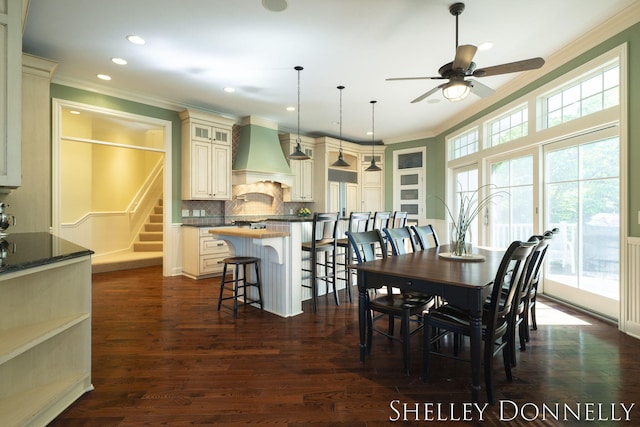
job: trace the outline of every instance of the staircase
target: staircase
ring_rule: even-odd
[[[138,241],[134,243],[134,252],[163,252],[163,204],[162,200],[159,200],[149,217],[148,221],[144,226],[143,230],[139,234]]]
[[[92,273],[98,273],[123,270],[151,266],[162,265],[163,255],[163,204],[161,199],[153,209],[147,221],[138,236],[138,240],[133,245],[133,250],[125,253],[121,253],[114,255],[108,255],[92,259]]]

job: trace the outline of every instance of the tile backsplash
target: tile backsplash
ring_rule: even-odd
[[[232,186],[232,200],[222,201],[182,200],[183,217],[188,219],[199,218],[204,222],[212,218],[228,221],[240,218],[254,218],[258,219],[271,216],[284,216],[297,213],[301,207],[310,207],[310,203],[288,202],[283,202],[283,190],[279,183],[259,182],[261,183]]]

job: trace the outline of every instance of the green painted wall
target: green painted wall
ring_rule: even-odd
[[[51,97],[115,110],[169,121],[172,123],[172,167],[173,171],[172,182],[172,190],[173,196],[171,217],[173,222],[181,222],[181,123],[178,112],[118,98],[88,91],[56,84],[51,84]]]
[[[444,198],[446,165],[445,148],[445,136],[492,112],[563,75],[591,60],[624,43],[628,43],[628,152],[628,205],[628,232],[630,236],[640,237],[640,225],[637,220],[640,209],[640,168],[634,167],[636,162],[640,161],[640,22],[628,29],[605,41],[589,51],[573,59],[557,69],[550,72],[533,83],[526,86],[488,108],[464,120],[434,138],[408,141],[387,146],[385,153],[385,165],[392,165],[394,151],[422,146],[427,146],[427,187],[426,196],[434,194]],[[385,167],[385,208],[391,211],[393,200],[393,171]],[[445,211],[439,204],[427,199],[427,218],[445,219]],[[432,161],[440,162],[434,165]]]

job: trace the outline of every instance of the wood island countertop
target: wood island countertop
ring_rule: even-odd
[[[221,236],[228,236],[249,238],[258,239],[263,239],[279,237],[285,237],[289,236],[289,233],[285,232],[263,229],[238,228],[236,227],[219,227],[208,231],[211,234]]]

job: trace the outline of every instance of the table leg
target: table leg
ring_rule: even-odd
[[[364,285],[365,283],[364,274],[362,271],[358,271],[358,288],[359,294],[358,315],[359,321],[360,355],[360,359],[363,363],[365,359],[366,349],[366,338],[367,320],[366,316],[367,306],[367,290]]]
[[[471,333],[470,337],[471,355],[472,381],[472,398],[473,402],[478,402],[481,387],[480,384],[482,361],[482,313],[473,312],[471,316]]]

